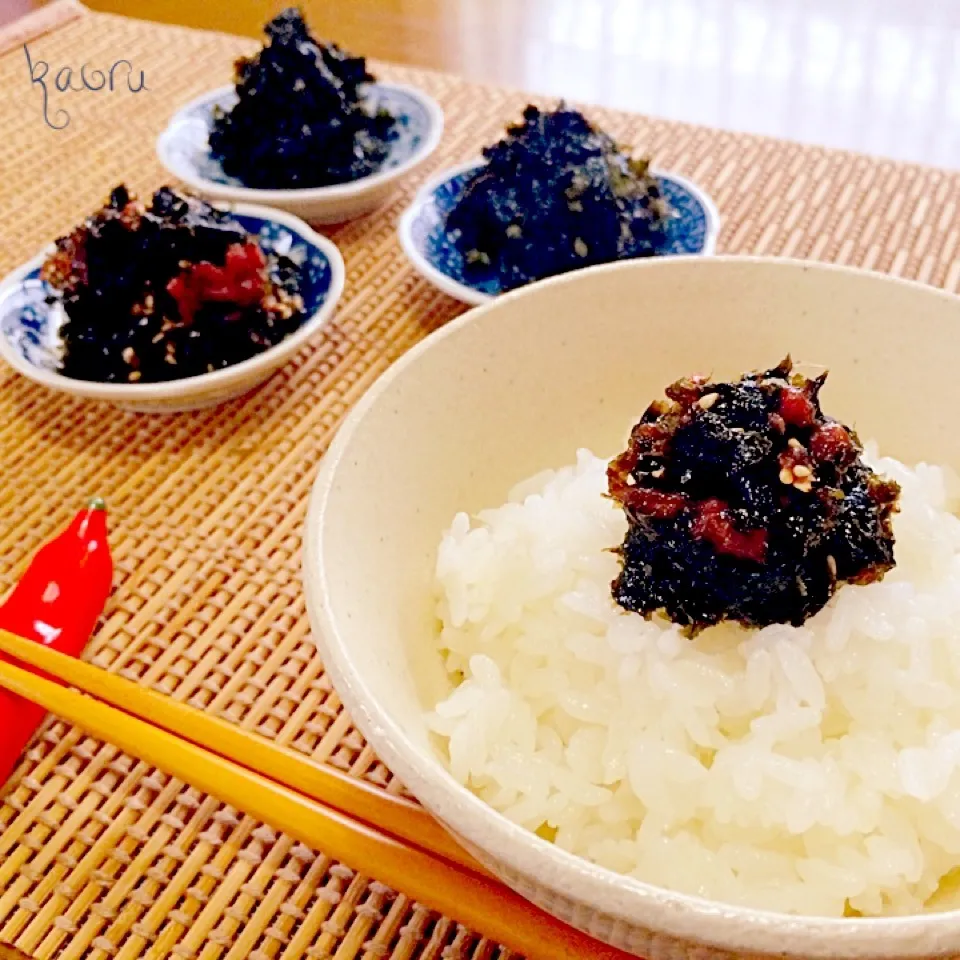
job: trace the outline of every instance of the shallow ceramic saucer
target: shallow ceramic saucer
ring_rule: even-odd
[[[400,241],[409,260],[420,274],[445,293],[471,305],[484,304],[503,292],[498,278],[492,273],[487,276],[467,275],[465,261],[446,225],[448,215],[462,196],[470,176],[483,165],[482,161],[473,160],[439,174],[425,184],[401,218],[399,229]],[[661,255],[714,254],[720,219],[715,206],[709,196],[693,182],[676,173],[657,171],[666,198],[676,215],[670,225],[671,239]]]
[[[61,346],[58,330],[64,318],[62,306],[51,300],[52,290],[40,277],[40,269],[50,250],[44,251],[6,277],[0,284],[0,357],[22,375],[53,390],[83,398],[106,401],[127,410],[149,413],[170,413],[210,407],[242,395],[254,389],[288,361],[301,347],[327,324],[342,293],[345,276],[344,263],[337,247],[292,215],[252,205],[240,204],[223,206],[266,250],[288,256],[300,265],[300,291],[304,301],[304,322],[290,336],[267,350],[241,362],[214,372],[162,383],[113,384],[75,379],[59,373]]]
[[[369,85],[367,99],[373,109],[385,109],[396,118],[395,136],[389,141],[389,154],[378,172],[351,182],[304,189],[264,189],[245,187],[240,181],[225,174],[217,160],[211,154],[208,140],[216,107],[228,110],[238,101],[233,85],[213,90],[190,102],[175,114],[157,141],[157,154],[165,168],[205,199],[251,202],[286,210],[310,222],[321,224],[343,222],[370,212],[384,202],[400,179],[426,160],[436,148],[442,135],[444,121],[441,107],[424,92],[412,86],[377,82]]]

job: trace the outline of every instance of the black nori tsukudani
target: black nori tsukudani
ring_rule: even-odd
[[[728,619],[751,627],[783,622],[798,625],[823,608],[841,582],[864,584],[880,579],[895,563],[891,518],[897,507],[899,485],[878,476],[861,460],[862,449],[854,431],[822,414],[818,396],[826,376],[811,380],[794,373],[789,358],[774,369],[727,383],[712,383],[703,378],[682,379],[667,389],[668,402],[654,402],[633,430],[627,450],[609,464],[609,495],[623,507],[630,527],[619,552],[623,569],[611,588],[619,605],[647,616],[660,612],[693,632]]]
[[[377,171],[386,159],[396,120],[384,111],[371,112],[363,99],[362,87],[375,79],[367,72],[364,58],[351,57],[336,46],[317,43],[310,34],[299,10],[291,8],[282,12],[264,27],[269,41],[255,57],[238,59],[235,70],[238,102],[230,111],[217,114],[209,138],[210,148],[225,172],[247,186],[260,189],[307,188],[350,182]]]
[[[243,361],[278,343],[300,326],[303,316],[298,267],[288,258],[266,253],[235,219],[196,198],[185,197],[166,187],[156,191],[149,208],[140,203],[121,185],[113,191],[106,206],[68,235],[57,240],[56,249],[43,265],[42,277],[55,291],[64,309],[62,373],[75,379],[112,383],[167,381],[208,373]]]
[[[669,235],[669,209],[656,178],[649,172],[648,161],[631,158],[605,133],[592,126],[582,114],[563,105],[553,112],[544,112],[533,106],[526,107],[522,123],[508,128],[506,137],[482,151],[487,163],[472,176],[446,223],[466,261],[468,273],[495,275],[505,290],[592,264],[653,255],[663,247]]]

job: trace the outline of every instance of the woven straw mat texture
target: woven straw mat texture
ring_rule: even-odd
[[[526,104],[524,95],[471,85],[452,76],[381,66],[383,76],[420,85],[442,102],[448,131],[430,167],[404,184],[386,210],[331,232],[348,267],[346,294],[332,327],[256,394],[213,411],[173,416],[136,416],[52,395],[0,369],[0,593],[15,581],[30,554],[94,491],[108,499],[117,567],[116,590],[89,651],[96,664],[270,737],[390,791],[402,790],[352,726],[314,653],[299,583],[300,528],[317,462],[346,411],[394,358],[463,309],[413,275],[394,236],[396,220],[423,176],[475,154]],[[0,808],[0,940],[38,958],[327,958],[424,958],[506,960],[509,952],[378,883],[56,721],[49,722]],[[186,100],[230,80],[232,60],[256,46],[248,40],[94,14],[67,0],[0,34],[0,99],[0,273],[5,273],[82,218],[121,180],[144,194],[164,181],[152,144],[171,113]],[[960,175],[596,109],[592,115],[620,138],[652,153],[659,165],[686,173],[711,191],[723,218],[721,250],[809,257],[866,266],[957,289]],[[50,69],[106,66],[123,57],[146,74],[147,91],[51,93],[49,111],[66,110],[70,123],[58,131],[45,125],[40,90],[30,84],[23,41]]]

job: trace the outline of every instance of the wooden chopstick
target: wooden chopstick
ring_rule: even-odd
[[[0,652],[121,710],[319,802],[468,869],[487,875],[487,871],[454,840],[426,810],[405,798],[396,797],[326,765],[318,764],[289,748],[274,743],[260,735],[151,690],[92,665],[64,655],[0,629]]]
[[[315,849],[379,879],[430,907],[534,960],[628,960],[628,955],[560,922],[493,879],[379,831],[208,750],[90,696],[65,687],[6,662],[0,661],[0,687],[31,701],[99,738],[281,831]],[[20,644],[10,643],[10,635],[0,633],[2,649],[7,653]],[[54,658],[70,659],[45,650]]]

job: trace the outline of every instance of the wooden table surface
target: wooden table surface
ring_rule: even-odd
[[[456,72],[474,79],[692,122],[822,144],[954,168],[960,166],[960,57],[960,3],[950,0],[696,0],[302,0],[315,33],[369,56]],[[260,0],[86,0],[96,10],[253,35],[281,4]],[[13,18],[41,0],[0,0],[0,21]]]

